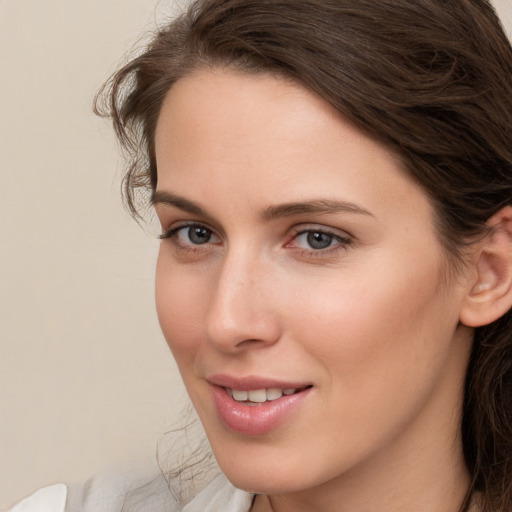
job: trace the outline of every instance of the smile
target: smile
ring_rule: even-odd
[[[313,389],[311,384],[292,382],[281,382],[276,380],[256,377],[235,378],[224,375],[207,378],[211,394],[218,417],[224,426],[230,431],[246,436],[259,436],[267,434],[289,424],[291,418],[306,405]]]
[[[284,396],[288,396],[293,395],[299,391],[307,388],[266,388],[251,390],[237,390],[229,388],[225,388],[227,394],[238,402],[246,403],[246,405],[256,405],[270,401],[278,400]]]

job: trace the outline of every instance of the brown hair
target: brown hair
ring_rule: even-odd
[[[105,104],[96,108],[112,118],[119,139],[129,154],[130,165],[125,176],[124,191],[129,209],[137,215],[136,191],[152,192],[158,183],[153,136],[164,95],[179,78],[202,66],[227,66],[253,73],[265,72],[285,76],[308,86],[371,136],[387,145],[401,158],[409,175],[424,188],[434,205],[440,240],[456,267],[462,260],[466,244],[485,230],[485,222],[502,207],[512,202],[512,48],[489,1],[485,0],[195,0],[183,15],[160,29],[145,51],[113,75],[102,91]],[[483,512],[509,512],[512,508],[512,315],[511,311],[489,326],[476,329],[472,355],[467,374],[462,426],[465,459],[473,478],[467,499],[479,492]]]

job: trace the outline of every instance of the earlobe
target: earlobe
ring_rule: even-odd
[[[475,256],[476,279],[472,282],[468,294],[461,310],[460,317],[461,323],[470,327],[478,327],[492,323],[512,308],[512,206],[506,206],[494,215],[488,222],[489,232],[478,245],[478,251]]]

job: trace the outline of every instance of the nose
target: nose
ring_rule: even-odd
[[[233,251],[224,260],[217,277],[216,285],[211,296],[206,321],[206,334],[209,342],[222,352],[235,353],[252,348],[261,348],[269,346],[277,342],[281,334],[278,311],[275,305],[274,281],[272,276],[271,265],[267,264],[260,258]]]

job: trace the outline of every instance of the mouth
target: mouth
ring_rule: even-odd
[[[257,377],[235,378],[223,375],[208,378],[214,404],[219,418],[229,431],[248,436],[258,436],[267,434],[280,428],[284,425],[290,425],[290,418],[294,417],[309,401],[313,385],[308,383],[286,382]]]
[[[278,400],[284,396],[289,396],[294,395],[312,387],[311,385],[298,388],[277,388],[277,387],[246,390],[238,390],[227,387],[223,387],[228,396],[232,397],[236,401],[244,404],[248,406],[256,406],[273,401]]]

